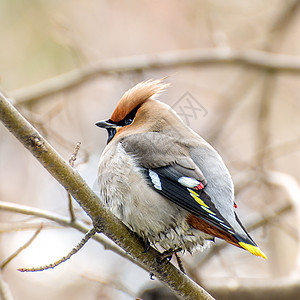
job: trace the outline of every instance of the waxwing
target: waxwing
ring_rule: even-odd
[[[125,93],[117,105],[109,120],[96,122],[97,126],[107,129],[108,133],[107,145],[101,155],[98,172],[99,176],[100,194],[104,206],[110,210],[126,225],[139,235],[146,242],[150,242],[154,247],[157,243],[166,250],[176,251],[181,249],[191,252],[196,248],[206,246],[216,237],[224,240],[233,245],[247,250],[255,255],[267,258],[265,254],[261,251],[244,228],[235,211],[234,190],[232,179],[221,157],[212,146],[185,124],[171,107],[153,98],[169,85],[160,80],[149,80],[140,83]]]

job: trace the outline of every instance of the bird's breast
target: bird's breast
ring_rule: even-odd
[[[105,149],[100,159],[98,171],[99,177],[100,195],[105,207],[112,211],[116,216],[141,237],[149,240],[152,244],[159,243],[164,249],[176,248],[180,248],[190,250],[198,244],[203,245],[203,237],[210,238],[204,234],[191,228],[186,221],[187,216],[187,212],[176,205],[155,191],[146,181],[142,167],[138,165],[137,159],[126,152],[120,143],[115,143],[113,140]]]

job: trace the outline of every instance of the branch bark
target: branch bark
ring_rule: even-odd
[[[295,73],[300,73],[300,57],[288,55],[274,54],[262,51],[248,50],[241,50],[226,48],[215,48],[211,49],[194,49],[168,52],[146,55],[141,55],[129,57],[114,58],[88,64],[80,68],[58,76],[34,85],[30,87],[13,91],[9,94],[16,102],[16,104],[23,104],[29,102],[33,102],[42,98],[68,89],[81,84],[97,76],[113,73],[121,73],[144,70],[183,66],[196,66],[210,64],[236,64],[266,70],[277,70],[282,72]]]
[[[158,259],[161,254],[152,247],[144,254],[145,247],[144,243],[118,219],[108,211],[103,209],[101,202],[97,195],[92,191],[76,170],[71,167],[31,125],[9,102],[5,96],[0,91],[0,120],[8,129],[37,159],[58,182],[72,195],[93,221],[98,229],[122,248],[147,270],[151,272],[167,286],[178,296],[187,299],[213,299],[205,290],[176,268],[171,264],[159,264]]]

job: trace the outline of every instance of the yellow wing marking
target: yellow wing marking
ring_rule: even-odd
[[[202,210],[203,209],[209,213],[210,214],[215,215],[215,213],[208,209],[202,206]],[[219,221],[220,221],[220,220],[219,219]]]
[[[188,188],[188,191],[192,194],[198,197],[199,195],[194,191]]]
[[[202,206],[208,208],[210,207],[206,205],[203,201],[204,200],[202,200],[197,196],[193,195],[195,194],[190,193],[190,194],[194,199],[194,200]]]

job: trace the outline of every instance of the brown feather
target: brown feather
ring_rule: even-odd
[[[187,223],[194,228],[213,236],[224,240],[229,243],[233,244],[235,246],[240,247],[240,246],[236,240],[229,234],[225,232],[210,224],[196,216],[192,214],[190,214],[187,218]]]
[[[118,122],[124,119],[126,115],[132,111],[136,107],[143,104],[147,100],[154,95],[159,93],[163,91],[163,90],[170,85],[162,83],[163,79],[158,80],[151,80],[143,81],[127,91],[122,97],[116,107],[110,119],[114,122]]]

